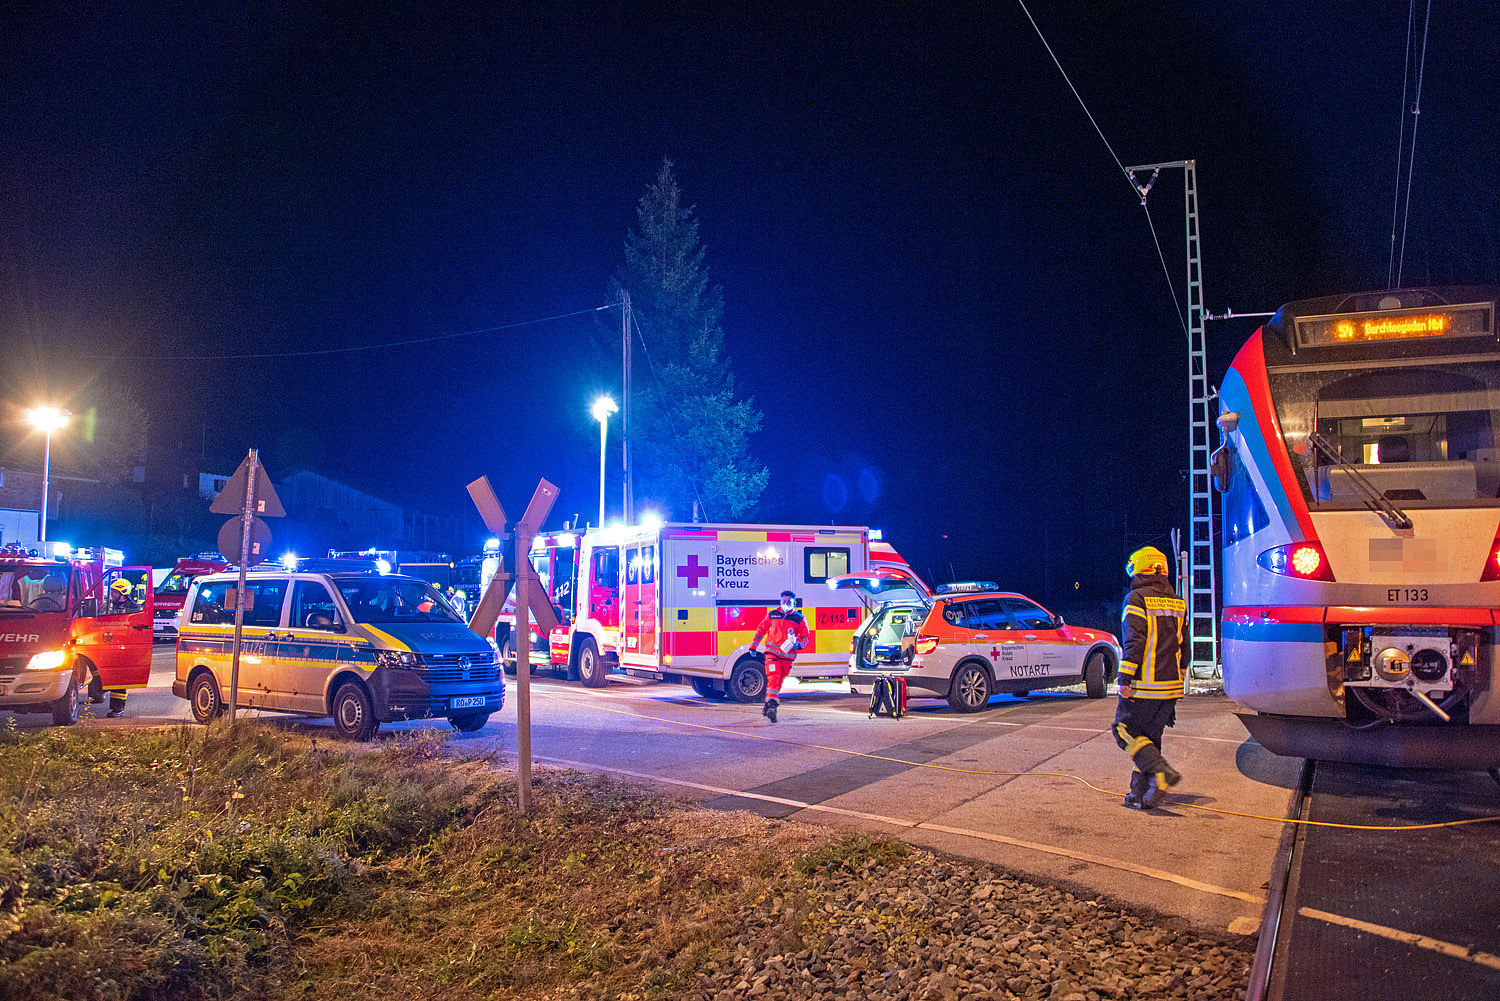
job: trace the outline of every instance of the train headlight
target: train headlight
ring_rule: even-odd
[[[1321,544],[1315,541],[1293,543],[1262,552],[1258,558],[1258,563],[1264,568],[1274,573],[1298,578],[1331,582],[1335,579]]]
[[[1405,680],[1410,672],[1411,660],[1406,652],[1396,647],[1386,647],[1374,656],[1374,669],[1380,678],[1388,682],[1400,682]]]

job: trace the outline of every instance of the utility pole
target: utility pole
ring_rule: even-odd
[[[631,329],[633,322],[631,300],[628,291],[622,288],[622,468],[623,524],[631,524],[632,514],[632,472],[630,466],[629,426],[632,347]],[[601,525],[604,518],[601,511]]]
[[[1150,189],[1163,169],[1181,168],[1184,174],[1186,239],[1189,433],[1190,441],[1187,587],[1182,596],[1188,601],[1191,673],[1197,677],[1214,677],[1219,669],[1216,556],[1213,532],[1213,494],[1210,471],[1211,437],[1210,395],[1206,364],[1206,343],[1195,159],[1128,167],[1126,171],[1144,206]],[[1143,183],[1135,179],[1138,173],[1150,171],[1150,178]]]

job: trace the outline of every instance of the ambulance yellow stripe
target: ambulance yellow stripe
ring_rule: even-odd
[[[719,531],[718,536],[718,541],[757,542],[767,542],[767,535],[766,531]]]

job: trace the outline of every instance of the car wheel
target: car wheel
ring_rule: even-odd
[[[188,693],[192,715],[197,723],[206,725],[223,713],[224,707],[220,691],[215,678],[209,670],[202,670],[190,681]]]
[[[740,659],[735,666],[728,681],[728,692],[733,701],[746,704],[763,701],[766,693],[766,680],[763,662],[757,658],[747,656]]]
[[[504,667],[504,672],[513,676],[516,672],[516,653],[512,636],[508,634],[499,645],[499,657]]]
[[[600,655],[593,640],[587,638],[581,642],[577,657],[578,678],[585,687],[602,688],[608,684],[610,671],[607,664]]]
[[[486,712],[475,712],[451,715],[447,718],[453,728],[463,733],[475,732],[483,727],[487,722],[492,713]]]
[[[357,682],[345,682],[336,692],[333,703],[333,716],[336,733],[344,739],[367,741],[372,738],[378,727],[371,698],[363,685]]]
[[[1099,650],[1089,656],[1084,669],[1084,678],[1087,697],[1093,699],[1103,698],[1106,693],[1105,666],[1105,655]]]
[[[990,683],[987,673],[976,664],[968,663],[960,666],[953,675],[947,699],[951,707],[958,712],[971,713],[979,711],[987,705],[990,694]]]
[[[696,677],[690,679],[691,685],[695,693],[702,698],[716,700],[723,700],[727,695],[722,683],[711,679]]]
[[[83,698],[76,673],[70,676],[67,689],[64,694],[51,704],[51,710],[54,726],[71,726],[77,721]]]

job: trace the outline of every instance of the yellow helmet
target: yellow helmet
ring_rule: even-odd
[[[1126,570],[1129,576],[1151,573],[1168,574],[1168,563],[1165,554],[1155,547],[1147,546],[1132,553],[1128,560]]]
[[[130,582],[123,578],[117,578],[110,586],[113,590],[117,591],[123,595],[128,596],[132,590],[132,586]]]

